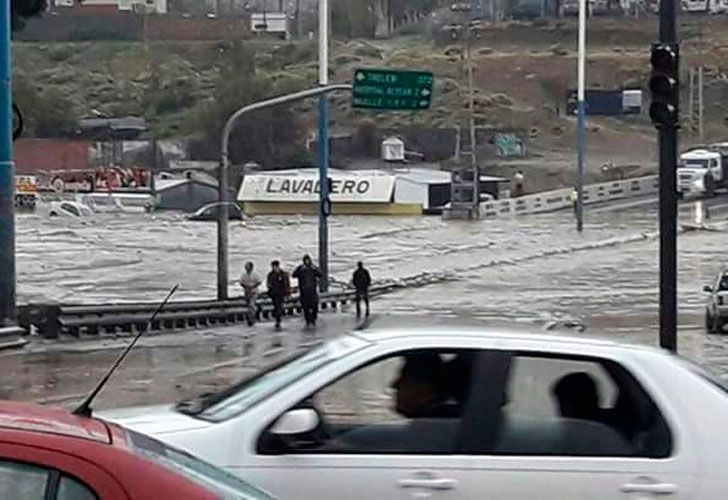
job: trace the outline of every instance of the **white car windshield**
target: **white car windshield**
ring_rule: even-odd
[[[259,402],[312,372],[340,358],[366,346],[370,343],[354,335],[347,335],[300,353],[293,358],[273,366],[250,379],[245,380],[221,392],[207,396],[198,401],[182,402],[177,407],[178,411],[209,421],[222,421],[242,413]]]
[[[267,494],[229,473],[213,465],[207,463],[181,450],[172,447],[148,436],[126,429],[131,447],[135,453],[176,473],[208,489],[226,500],[268,500],[272,498]]]
[[[694,159],[683,160],[682,165],[683,167],[692,168],[707,169],[709,165],[709,160]]]

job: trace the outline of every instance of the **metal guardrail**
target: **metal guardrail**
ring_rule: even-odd
[[[75,336],[126,333],[149,329],[149,318],[159,303],[138,302],[134,303],[102,304],[32,304],[19,306],[18,322],[27,332],[34,330],[45,338],[57,338],[61,335]],[[248,309],[245,300],[241,298],[236,298],[222,301],[212,300],[197,300],[169,302],[151,325],[151,331],[175,330],[233,324],[247,321]],[[320,310],[341,310],[343,306],[354,300],[354,290],[320,294],[319,303]],[[256,318],[260,321],[272,319],[272,304],[270,298],[261,298],[256,303]],[[284,314],[288,316],[299,315],[302,310],[297,296],[291,296],[284,302]],[[387,285],[370,288],[370,298],[392,291],[395,287]]]

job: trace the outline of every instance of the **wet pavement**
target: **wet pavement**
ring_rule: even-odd
[[[596,335],[632,342],[657,344],[658,254],[656,206],[647,203],[610,208],[605,206],[588,213],[584,234],[576,233],[570,211],[512,219],[446,223],[438,218],[335,217],[331,219],[332,273],[337,282],[346,282],[356,260],[365,260],[375,279],[439,276],[449,279],[427,286],[410,288],[377,299],[372,306],[377,313],[394,316],[401,325],[411,318],[433,318],[440,322],[515,323],[540,331],[561,321],[585,325],[586,330],[574,335]],[[174,283],[182,285],[177,298],[215,296],[215,224],[187,222],[180,214],[105,215],[86,220],[46,220],[34,215],[18,216],[17,230],[20,302],[53,300],[76,302],[159,300]],[[300,331],[300,319],[288,323],[283,349],[271,349],[273,332],[270,324],[155,336],[144,339],[98,402],[100,407],[172,401],[221,387],[312,341]],[[0,352],[0,397],[70,405],[94,385],[128,339],[102,339],[45,343],[35,342],[21,351]],[[704,295],[701,290],[723,266],[728,229],[716,232],[685,232],[679,239],[680,352],[728,374],[728,337],[707,335],[703,328]],[[262,274],[270,260],[278,257],[289,271],[305,252],[316,256],[316,220],[309,217],[260,217],[241,223],[231,223],[231,270],[240,269],[246,260],[253,260]],[[319,336],[324,339],[354,326],[350,313],[323,315]],[[726,226],[726,213],[718,201],[710,223]],[[231,272],[231,294],[236,276]]]

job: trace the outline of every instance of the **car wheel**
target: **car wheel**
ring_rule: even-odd
[[[719,317],[715,317],[713,323],[713,333],[719,334],[723,332],[723,328],[725,324],[725,320],[724,319]]]
[[[713,319],[708,310],[706,310],[705,317],[705,326],[706,330],[709,334],[713,332]]]
[[[51,211],[49,214],[50,217],[57,217],[58,215],[55,211]]]

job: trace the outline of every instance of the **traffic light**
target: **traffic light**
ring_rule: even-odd
[[[674,43],[657,43],[652,45],[651,52],[651,63],[652,71],[649,84],[652,100],[649,112],[651,118],[656,127],[676,127],[679,123],[679,45]]]

